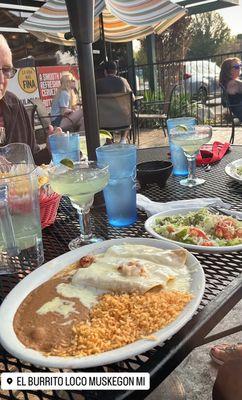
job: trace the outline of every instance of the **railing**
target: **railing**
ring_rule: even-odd
[[[130,82],[136,94],[144,96],[143,103],[143,108],[145,108],[145,103],[169,101],[171,90],[175,85],[178,85],[174,93],[170,110],[170,116],[175,117],[187,115],[195,116],[201,123],[207,123],[216,126],[226,126],[230,123],[227,111],[221,104],[221,90],[219,86],[219,79],[220,67],[224,59],[231,57],[235,57],[242,58],[242,51],[230,53],[213,55],[205,58],[174,60],[151,64],[135,65],[122,72],[122,76],[125,76]]]

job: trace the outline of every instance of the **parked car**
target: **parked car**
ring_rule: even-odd
[[[216,63],[209,60],[199,60],[197,61],[188,61],[184,62],[184,70],[185,86],[186,92],[190,94],[194,98],[203,102],[205,104],[208,98],[213,98],[220,95],[221,90],[219,86],[219,81],[220,67]]]

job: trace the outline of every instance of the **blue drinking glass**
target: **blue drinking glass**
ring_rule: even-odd
[[[62,159],[69,159],[75,162],[80,162],[80,135],[77,133],[62,133],[60,134],[53,134],[49,136],[49,141],[52,158],[54,165],[58,165]]]
[[[110,177],[108,185],[103,190],[108,219],[110,224],[116,227],[122,227],[130,225],[137,220],[136,199],[136,156],[137,150],[136,146],[128,144],[122,144],[118,143],[100,147],[96,149],[97,158],[98,162],[109,165],[109,169]]]
[[[168,119],[167,122],[167,126],[169,142],[170,151],[171,155],[171,159],[173,166],[173,174],[176,176],[187,176],[188,174],[188,164],[187,159],[182,148],[179,146],[174,144],[171,139],[170,136],[170,130],[173,128],[177,127],[179,125],[188,127],[193,126],[197,124],[197,120],[195,118],[191,117],[182,117],[180,118],[176,118]]]

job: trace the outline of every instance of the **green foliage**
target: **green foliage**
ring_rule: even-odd
[[[155,91],[147,90],[143,93],[144,98],[143,100],[144,104],[146,102],[163,101],[164,100],[164,96],[163,92],[159,91]]]
[[[135,53],[134,54],[134,59],[136,63],[136,64],[141,65],[147,64],[147,57],[146,50],[144,45],[144,41],[142,39],[141,44],[141,46],[139,50]]]
[[[197,113],[197,103],[193,101],[190,95],[180,92],[179,92],[172,96],[172,101],[170,107],[169,117],[172,118],[188,116],[196,117]],[[164,100],[164,95],[162,92],[158,92],[146,91],[144,94],[144,98],[141,105],[140,113],[151,114],[160,114],[163,110],[163,106],[162,104]],[[157,128],[161,126],[161,122],[156,119],[150,119],[143,122],[144,126],[147,128]]]
[[[216,54],[219,50],[231,40],[231,32],[229,28],[220,14],[216,12],[209,12],[200,14],[193,16],[192,22],[189,29],[190,31],[192,40],[190,44],[189,55],[191,57],[205,57]]]
[[[216,49],[217,54],[222,53],[226,53],[240,51],[240,46],[236,37],[234,36],[232,36],[232,37],[225,42],[224,42],[219,46],[217,50]]]
[[[191,116],[192,117],[196,116],[196,103],[192,102],[191,96],[187,94],[183,93],[178,93],[177,95],[173,96],[172,101],[170,107],[170,113],[169,117],[174,118],[187,116]]]
[[[173,24],[161,34],[156,36],[156,50],[157,62],[160,62],[177,59],[184,58],[188,55],[192,58],[205,57],[221,52],[227,52],[236,50],[236,38],[231,35],[231,31],[221,15],[217,12],[208,12],[206,13],[198,14],[191,17],[189,15],[182,18],[180,20]],[[139,50],[133,54],[136,65],[142,65],[147,64],[146,44],[146,40],[141,40],[141,46]],[[125,50],[122,50],[121,54],[113,54],[111,59],[126,59]],[[112,44],[112,50],[113,52],[116,45],[120,49],[120,43],[118,44]]]
[[[191,38],[189,27],[191,23],[191,16],[186,15],[173,24],[167,29],[159,35],[156,36],[156,46],[157,62],[170,61],[168,60],[182,59],[186,57],[187,51],[190,46]]]

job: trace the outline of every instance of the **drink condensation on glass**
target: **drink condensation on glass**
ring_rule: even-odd
[[[137,151],[136,146],[127,144],[114,144],[105,146],[96,149],[97,158],[98,162],[107,163],[109,166],[110,179],[108,184],[103,191],[109,223],[113,226],[122,227],[130,225],[137,220],[136,199],[136,155]]]
[[[188,127],[193,126],[197,124],[197,120],[195,118],[189,117],[184,117],[182,118],[177,118],[169,119],[167,120],[167,124],[169,143],[170,150],[171,156],[171,160],[173,164],[173,174],[176,176],[187,176],[188,174],[188,165],[186,157],[182,148],[171,140],[170,133],[171,129],[172,129],[178,126],[183,127]]]
[[[69,159],[75,162],[80,162],[80,137],[78,133],[63,133],[61,134],[53,134],[49,136],[49,141],[52,158],[54,165],[58,165],[62,159]]]
[[[30,148],[26,144],[14,143],[6,146],[0,149],[0,153],[2,158],[0,177],[0,274],[16,273],[19,268],[35,268],[41,265],[44,260],[40,219],[37,178],[33,159]]]

